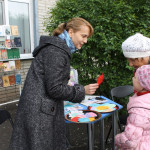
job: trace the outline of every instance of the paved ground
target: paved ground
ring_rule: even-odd
[[[88,145],[87,133],[87,129],[85,124],[69,124],[69,134],[68,138],[72,147],[71,147],[67,150],[86,150],[88,149],[87,145]],[[12,129],[11,125],[10,125],[9,121],[5,121],[4,123],[0,125],[0,150],[8,150],[8,147],[11,135]],[[95,123],[94,130],[95,131],[94,136],[94,150],[100,150],[100,132],[99,127],[100,129],[100,125],[99,123]],[[13,104],[6,105],[4,106],[0,106],[0,108],[3,108],[7,110],[11,113],[13,120],[14,120],[15,115],[17,108],[17,103],[13,103]],[[105,118],[105,136],[107,135],[108,131],[111,121],[111,119],[109,118],[106,120]],[[110,140],[108,144],[105,146],[105,150],[111,150],[112,148],[111,149],[112,144],[111,143],[111,139],[108,140]]]

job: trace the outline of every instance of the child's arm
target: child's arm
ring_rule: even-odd
[[[128,118],[128,122],[126,128],[125,126],[125,131],[120,134],[119,134],[115,137],[115,141],[116,145],[121,146],[123,148],[135,148],[137,145],[143,132],[143,128],[145,128],[145,125],[150,125],[150,123],[149,119],[145,118],[142,116],[135,114],[130,114],[130,116]]]
[[[116,135],[115,140],[115,144],[123,148],[135,148],[137,145],[139,141],[139,139],[142,135],[143,129],[138,127],[136,127],[133,125],[129,123],[126,127],[124,132],[120,133],[121,134]]]

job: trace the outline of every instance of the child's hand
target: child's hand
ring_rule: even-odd
[[[122,150],[118,147],[120,146],[115,145],[115,150]]]

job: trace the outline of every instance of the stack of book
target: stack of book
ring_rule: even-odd
[[[0,60],[0,72],[5,72],[9,71],[20,70],[21,68],[21,64],[19,59],[17,59],[21,57],[20,56],[19,47],[23,46],[22,45],[21,41],[21,37],[19,35],[18,30],[18,26],[14,25],[0,25]],[[0,87],[6,87],[14,85],[20,85],[21,83],[21,77],[20,73],[18,74],[13,74],[13,76],[11,73],[0,73],[2,74],[0,77]],[[18,60],[13,60],[15,59],[16,59]],[[11,74],[12,75],[8,75],[9,74]],[[12,60],[10,60],[11,58]]]
[[[18,36],[18,26],[14,25],[9,26],[11,25],[0,25],[0,36],[12,36],[10,35],[14,36]]]
[[[19,48],[13,48],[9,49],[5,50],[7,49],[0,49],[0,60],[14,59],[16,59],[20,58],[20,55]]]
[[[7,71],[20,70],[21,68],[21,64],[20,60],[11,60],[13,61],[1,62],[0,63],[0,72]]]
[[[5,39],[4,37],[0,37],[0,48],[8,48],[8,49],[12,48],[21,47],[22,46],[21,42],[21,38],[19,37],[13,37],[13,39]]]
[[[22,46],[21,42],[21,38],[18,33],[18,26],[14,25],[8,26],[10,25],[0,25],[0,48],[9,48],[7,49],[12,48],[20,47]],[[11,38],[9,37],[10,35],[11,37]]]
[[[21,83],[21,75],[20,74],[17,74],[13,75],[8,75],[0,77],[0,87],[6,87],[14,85],[20,85]]]

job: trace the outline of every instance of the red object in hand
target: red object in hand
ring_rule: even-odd
[[[103,82],[104,78],[103,72],[102,75],[99,76],[97,82],[99,85]]]

